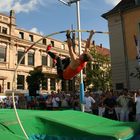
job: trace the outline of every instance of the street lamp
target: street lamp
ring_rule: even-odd
[[[71,4],[76,3],[77,17],[77,30],[80,30],[81,26],[80,28],[80,0],[67,0],[67,2],[63,0],[59,0],[59,1],[68,6],[71,6]],[[83,76],[83,72],[81,69],[80,76],[80,97],[81,109],[83,113],[84,111],[84,91]],[[79,49],[79,53],[80,55],[82,51],[81,46],[81,32],[78,32],[78,41]]]

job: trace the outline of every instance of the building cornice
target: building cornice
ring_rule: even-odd
[[[132,9],[139,8],[140,8],[140,4],[136,4],[135,1],[136,0],[122,0],[121,2],[117,4],[114,8],[109,11],[108,12],[101,15],[103,18],[108,19],[108,17],[111,17],[109,16],[116,14],[121,12],[119,11],[124,12]]]

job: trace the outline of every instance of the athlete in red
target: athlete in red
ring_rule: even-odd
[[[66,36],[67,36],[67,40],[69,52],[70,58],[61,59],[60,57],[53,53],[49,51],[49,50],[48,48],[46,52],[54,59],[56,59],[57,72],[59,76],[59,78],[66,80],[69,80],[76,76],[86,65],[88,61],[92,61],[93,59],[91,55],[90,54],[89,50],[91,42],[92,37],[94,33],[93,29],[90,33],[89,37],[86,42],[85,50],[84,51],[81,55],[77,55],[74,50],[72,46],[73,45],[72,42],[70,35],[70,31],[68,29]]]

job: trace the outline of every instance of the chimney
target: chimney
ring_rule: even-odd
[[[15,11],[14,10],[10,10],[10,17],[15,17]]]
[[[100,48],[102,48],[102,44],[100,44]]]
[[[11,28],[10,29],[10,33],[11,35],[15,35],[16,22],[15,11],[14,10],[10,10],[10,24]]]
[[[16,21],[15,12],[14,10],[10,10],[10,19],[11,25],[16,25]]]

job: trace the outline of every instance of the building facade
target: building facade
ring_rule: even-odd
[[[68,91],[72,91],[78,88],[79,90],[79,84],[76,79],[71,80],[67,81],[58,80],[57,77],[56,67],[55,67],[51,58],[47,55],[46,51],[46,47],[49,43],[53,46],[52,51],[56,53],[59,53],[63,58],[69,55],[67,43],[50,37],[48,38],[44,38],[44,36],[22,29],[19,29],[16,24],[16,19],[15,14],[13,10],[11,10],[9,16],[6,15],[1,13],[0,16],[0,94],[4,93],[5,95],[11,94],[13,88],[16,89],[15,93],[19,94],[23,94],[28,93],[28,86],[26,80],[27,76],[29,75],[29,71],[31,71],[35,69],[33,68],[38,68],[42,70],[43,73],[45,73],[46,79],[46,84],[45,88],[41,90],[42,93],[49,92],[53,90],[57,91],[59,88],[59,90]],[[77,53],[79,50],[77,46],[78,46],[78,41],[76,41],[76,46],[75,48]],[[85,41],[82,41],[82,45],[81,43],[82,49],[85,45]],[[29,50],[27,49],[32,46]]]
[[[121,0],[121,2],[111,10],[101,16],[108,20],[108,25],[110,36],[110,42],[111,60],[112,72],[113,88],[118,90],[121,89],[125,88],[132,89],[136,89],[140,88],[140,80],[129,75],[136,70],[134,69],[139,66],[138,62],[136,58],[137,54],[137,50],[136,45],[134,39],[134,35],[136,35],[139,39],[140,37],[140,0]]]
[[[16,19],[15,14],[13,10],[10,11],[10,16],[4,15],[5,14],[0,14],[0,93],[7,93],[7,94],[11,92],[13,86],[13,82],[16,84],[17,92],[25,93],[28,92],[27,89],[26,77],[28,76],[29,72],[29,71],[34,70],[35,67],[41,66],[44,73],[46,73],[47,77],[47,83],[46,88],[45,90],[49,91],[53,89],[57,90],[61,87],[61,83],[58,81],[56,81],[56,75],[57,77],[56,69],[53,64],[52,60],[46,53],[46,45],[51,44],[52,44],[52,51],[60,53],[62,57],[64,57],[68,55],[68,48],[66,43],[52,38],[45,38],[43,39],[39,42],[34,45],[26,54],[24,53],[32,44],[42,38],[44,37],[42,36],[22,29],[18,29],[16,25]],[[19,65],[19,61],[24,54],[25,54],[25,55]],[[17,70],[16,71],[17,64],[18,66]],[[15,74],[15,79],[14,77]]]

